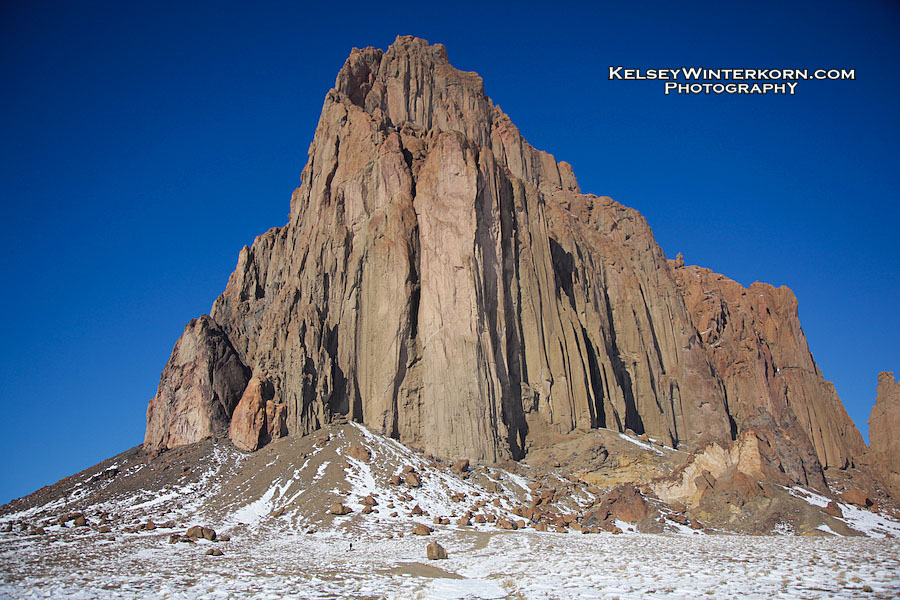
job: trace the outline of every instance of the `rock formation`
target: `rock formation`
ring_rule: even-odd
[[[162,373],[157,393],[149,402],[147,413],[147,426],[144,445],[147,450],[154,452],[198,441],[208,436],[227,432],[232,414],[249,380],[249,371],[239,358],[227,336],[211,318],[204,315],[187,325]]]
[[[286,423],[286,407],[275,395],[274,385],[264,376],[255,374],[248,383],[238,404],[234,410],[229,430],[229,436],[236,446],[244,450],[253,451],[271,441],[287,434]]]
[[[883,372],[879,374],[876,402],[868,419],[870,444],[870,461],[895,498],[900,498],[900,382],[895,381],[893,372]]]
[[[808,454],[812,448],[822,466],[844,468],[865,452],[865,445],[859,432],[846,412],[831,383],[825,381],[810,352],[799,322],[796,296],[787,288],[756,282],[746,289],[738,283],[704,268],[673,263],[677,282],[694,324],[716,370],[724,383],[729,409],[739,431],[749,428],[763,416],[776,428],[792,435],[793,445],[779,444],[779,449]]]
[[[756,284],[748,291],[705,270],[668,263],[642,215],[607,198],[581,193],[570,165],[531,147],[499,107],[486,97],[480,76],[452,68],[442,45],[400,36],[388,50],[353,49],[326,98],[299,187],[293,193],[288,224],[266,232],[242,250],[226,288],[200,322],[208,333],[200,334],[192,322],[175,349],[148,410],[147,448],[159,450],[194,441],[232,422],[232,437],[247,450],[260,445],[271,432],[261,387],[244,392],[250,373],[264,373],[284,408],[284,430],[296,436],[311,432],[336,418],[348,418],[437,456],[490,462],[522,457],[533,440],[601,427],[646,434],[668,445],[700,448],[715,442],[726,445],[749,429],[771,442],[795,480],[821,481],[821,466],[845,466],[862,447],[861,438],[813,361],[797,321],[796,300],[789,291]],[[187,352],[213,336],[216,352]]]

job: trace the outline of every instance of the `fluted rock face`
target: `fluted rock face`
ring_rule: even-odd
[[[157,393],[149,402],[147,413],[147,426],[144,446],[151,451],[157,451],[195,442],[209,436],[227,432],[232,414],[250,377],[249,371],[238,357],[227,336],[208,315],[190,321],[176,344],[171,357],[162,373]]]
[[[895,498],[900,498],[900,382],[895,381],[893,372],[883,372],[879,375],[876,401],[869,418],[870,458],[876,470]]]
[[[729,409],[739,431],[755,425],[764,414],[770,425],[791,436],[794,444],[778,444],[780,450],[807,456],[814,454],[822,466],[843,468],[865,452],[865,445],[859,432],[847,414],[831,383],[825,381],[810,352],[799,322],[796,296],[786,287],[776,288],[768,284],[755,282],[748,289],[722,275],[700,267],[679,265],[673,262],[677,282],[694,323],[717,371],[725,385]],[[815,470],[817,466],[804,459],[807,469]]]
[[[726,390],[714,364],[721,357],[700,341],[676,277],[642,215],[607,198],[581,194],[571,166],[531,147],[500,109],[486,97],[479,76],[452,68],[442,46],[402,36],[385,52],[371,48],[353,51],[327,95],[299,188],[293,192],[289,223],[264,233],[241,251],[235,271],[210,312],[242,363],[254,373],[264,373],[286,408],[286,428],[291,434],[304,435],[341,414],[434,455],[490,462],[523,455],[532,441],[593,427],[628,428],[673,445],[730,440],[738,432],[726,405]],[[150,405],[147,445],[172,446],[156,416],[160,403]],[[252,439],[260,427],[250,412],[240,411]],[[736,417],[749,420],[751,400]]]

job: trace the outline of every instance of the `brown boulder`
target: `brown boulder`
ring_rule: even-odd
[[[597,512],[607,511],[612,518],[630,522],[638,522],[650,513],[646,502],[643,497],[631,483],[624,483],[613,488],[604,498]]]
[[[829,501],[829,503],[824,507],[823,512],[829,515],[834,517],[839,518],[843,517],[843,511],[837,503],[833,501]]]
[[[366,448],[358,444],[352,444],[347,453],[348,457],[354,458],[363,462],[368,462],[371,458],[371,452]]]
[[[463,459],[456,462],[452,467],[453,472],[462,473],[467,472],[469,468],[469,459]]]
[[[423,536],[430,535],[433,529],[421,523],[418,523],[413,526],[411,533],[416,535]]]
[[[404,480],[408,486],[412,488],[417,488],[421,486],[421,482],[418,476],[415,472],[410,472],[405,474]]]
[[[441,545],[436,542],[432,542],[427,545],[427,558],[430,560],[447,559],[448,555],[445,549]]]
[[[202,538],[211,541],[216,541],[216,533],[213,529],[197,525],[196,525],[189,528],[184,536],[192,539],[198,539]]]
[[[346,506],[341,503],[333,503],[329,509],[328,512],[333,515],[345,515],[351,513],[352,509]]]
[[[864,508],[873,506],[874,503],[868,495],[862,490],[858,488],[850,488],[841,493],[841,499],[847,503],[856,505]]]

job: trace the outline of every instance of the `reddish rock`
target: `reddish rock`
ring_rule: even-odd
[[[649,514],[647,503],[634,486],[630,483],[624,483],[613,488],[605,497],[595,512],[598,516],[605,513],[612,518],[630,522],[637,522]]]
[[[329,509],[328,512],[333,515],[345,515],[351,513],[352,509],[346,506],[341,503],[333,503]]]
[[[469,459],[463,459],[456,462],[452,467],[453,472],[462,473],[467,472],[469,468]]]
[[[699,337],[724,385],[732,416],[739,431],[752,427],[763,412],[777,430],[793,430],[791,443],[779,444],[777,449],[784,451],[783,463],[801,462],[790,469],[792,478],[799,483],[805,471],[813,474],[822,467],[844,468],[865,452],[865,445],[859,432],[846,412],[831,383],[825,380],[813,358],[798,319],[798,301],[790,289],[757,282],[746,288],[724,276],[697,266],[679,266],[672,262],[677,283]],[[817,477],[812,483],[821,488]]]
[[[870,440],[869,457],[875,470],[896,500],[900,501],[900,382],[895,381],[893,373],[883,372],[879,375],[876,402],[868,419]]]
[[[839,518],[843,517],[843,511],[837,503],[833,501],[829,501],[829,503],[824,507],[823,511],[830,516]]]
[[[357,444],[353,444],[348,450],[347,454],[351,457],[364,462],[368,462],[371,458],[371,454],[369,450],[363,446]]]
[[[253,451],[263,446],[273,439],[286,435],[286,405],[276,398],[274,384],[261,374],[256,374],[249,381],[233,414],[228,434],[236,446],[244,450]]]
[[[216,533],[213,529],[197,525],[196,525],[189,528],[184,536],[193,539],[206,539],[210,541],[216,541]]]
[[[421,486],[421,482],[418,476],[415,472],[410,472],[405,474],[404,480],[408,486],[412,488],[417,488]]]
[[[413,526],[411,533],[421,536],[430,535],[433,529],[423,524],[419,523]]]
[[[226,432],[233,412],[238,403],[250,377],[249,369],[243,364],[225,332],[212,317],[205,315],[191,321],[185,328],[161,376],[157,394],[149,401],[144,447],[147,451],[156,452],[199,441],[209,436]]]
[[[847,503],[856,505],[864,508],[873,506],[873,502],[866,492],[858,488],[850,488],[841,493],[841,499]]]

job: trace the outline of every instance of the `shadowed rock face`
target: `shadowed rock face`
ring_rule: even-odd
[[[210,436],[227,432],[232,414],[250,377],[249,371],[238,357],[227,336],[209,316],[204,316],[191,321],[186,327],[162,373],[157,393],[149,402],[147,413],[148,422],[144,445],[147,450],[158,451],[195,442]]]
[[[533,440],[600,426],[643,433],[671,445],[731,440],[758,400],[728,396],[734,414],[729,413],[720,357],[700,340],[676,277],[642,215],[607,198],[581,194],[571,166],[529,146],[505,114],[485,96],[481,77],[451,67],[443,46],[400,36],[386,52],[371,48],[352,51],[325,100],[300,187],[293,192],[289,222],[262,235],[240,253],[236,269],[206,320],[225,334],[240,362],[255,373],[265,373],[286,409],[286,429],[294,435],[309,433],[341,414],[434,455],[491,462],[522,456]],[[154,398],[148,410],[147,445],[169,448],[183,440],[169,435],[157,413],[166,409]],[[817,406],[819,389],[803,388],[808,404]],[[160,389],[190,384],[173,382],[167,366]],[[778,423],[791,423],[790,408],[783,407]],[[821,379],[810,356],[804,366]]]
[[[895,381],[893,372],[883,372],[879,374],[876,402],[869,417],[870,459],[877,472],[895,497],[900,497],[900,382]]]

